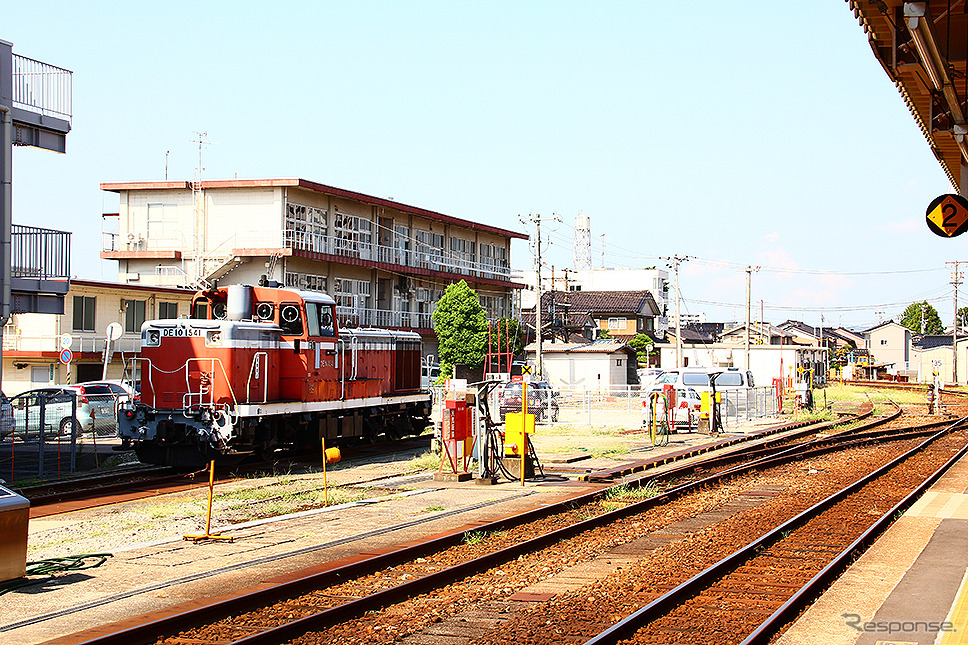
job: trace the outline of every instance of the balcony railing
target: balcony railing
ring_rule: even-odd
[[[424,313],[336,306],[337,318],[340,325],[346,327],[386,327],[419,328],[428,329],[433,327],[430,313]]]
[[[13,95],[12,106],[70,121],[72,114],[72,72],[68,70],[22,56],[14,54],[12,58]]]
[[[70,277],[70,249],[71,233],[67,232],[13,224],[11,231],[11,278],[27,278],[44,280]]]
[[[4,351],[53,352],[58,352],[62,349],[61,340],[62,335],[22,335],[22,329],[9,326],[4,327],[2,347]],[[86,335],[82,332],[71,332],[73,339],[71,350],[75,353],[103,352],[106,341],[104,337],[90,333]],[[114,350],[118,352],[141,352],[141,340],[139,335],[124,336],[113,344]]]
[[[397,265],[504,280],[510,280],[510,270],[508,266],[496,263],[473,262],[438,249],[415,250],[403,249],[362,241],[348,239],[302,231],[285,230],[285,247],[338,256],[349,257]]]

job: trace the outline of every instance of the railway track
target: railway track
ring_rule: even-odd
[[[153,642],[157,635],[184,632],[165,643],[284,643],[309,632],[323,631],[325,642],[352,642],[347,633],[372,634],[380,615],[391,625],[398,616],[415,612],[443,624],[454,617],[453,610],[469,603],[498,603],[483,611],[491,621],[503,606],[512,617],[557,594],[523,591],[520,582],[507,587],[486,586],[492,593],[470,592],[459,600],[445,600],[452,588],[472,586],[477,578],[495,578],[501,570],[548,550],[560,557],[565,541],[581,540],[585,546],[569,545],[564,564],[528,565],[531,586],[540,585],[543,569],[556,578],[567,565],[607,560],[582,587],[619,570],[610,562],[638,562],[637,554],[608,555],[612,549],[637,542],[644,530],[633,528],[633,537],[619,535],[631,525],[650,523],[646,543],[624,548],[650,550],[677,542],[677,531],[687,533],[705,526],[711,517],[726,513],[726,517],[756,507],[777,496],[780,491],[749,485],[744,479],[797,460],[822,461],[832,451],[849,452],[853,461],[869,462],[864,445],[888,441],[908,448],[920,443],[925,430],[898,429],[878,432],[852,432],[843,436],[822,438],[829,445],[807,442],[791,453],[760,456],[758,460],[671,487],[658,496],[602,513],[602,497],[590,495],[571,502],[568,508],[548,508],[479,528],[480,542],[451,535],[407,549],[340,566],[284,586],[263,590],[221,604],[155,621],[87,642],[135,644]],[[443,607],[394,610],[394,603],[435,605],[429,596],[444,596]],[[429,625],[385,631],[379,639],[433,628],[433,620]],[[364,624],[344,623],[353,616],[364,616]],[[661,519],[635,519],[650,512]],[[657,486],[653,476],[643,483]],[[227,622],[224,615],[242,615]],[[526,599],[513,598],[523,592]]]
[[[207,487],[207,477],[199,473],[186,473],[172,467],[145,466],[124,469],[109,473],[44,482],[14,489],[20,494],[30,500],[30,517],[34,518],[181,491]],[[373,445],[352,447],[347,452],[347,461],[408,451],[429,449],[430,437],[416,437],[390,443],[382,442]],[[238,475],[283,469],[306,468],[314,464],[297,455],[275,463],[261,462],[217,469],[217,483],[223,483],[236,479]]]

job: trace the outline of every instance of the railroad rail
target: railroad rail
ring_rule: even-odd
[[[924,456],[926,448],[966,421],[962,419],[884,465],[767,532],[654,600],[588,641],[584,645],[611,645],[626,640],[635,643],[658,642],[671,631],[670,622],[695,626],[690,637],[704,641],[709,637],[701,628],[702,621],[709,622],[711,597],[723,598],[725,594],[736,600],[749,597],[749,584],[766,585],[774,597],[784,594],[784,589],[793,589],[764,622],[756,619],[752,630],[731,632],[734,636],[747,632],[743,645],[769,642],[781,626],[794,617],[865,548],[886,528],[897,514],[907,508],[933,483],[968,451],[967,443],[913,487],[873,523],[858,530],[858,508],[872,499],[882,499],[898,488],[896,468],[911,459]],[[737,620],[742,602],[730,603],[731,624],[751,622],[750,612]],[[723,628],[725,620],[718,620],[717,627]],[[869,489],[866,497],[859,495],[865,488]],[[647,626],[650,634],[638,634]]]
[[[212,627],[183,637],[195,643],[232,640],[240,632],[250,634],[234,642],[248,644],[286,642],[304,633],[321,630],[343,621],[451,584],[455,581],[490,569],[576,536],[594,534],[595,530],[658,507],[717,483],[761,470],[766,467],[805,458],[813,459],[839,448],[835,445],[813,445],[808,449],[802,448],[795,454],[774,455],[673,487],[657,496],[586,519],[575,520],[576,512],[580,518],[582,505],[601,503],[602,492],[588,494],[572,500],[566,505],[549,506],[480,527],[481,534],[492,534],[537,522],[539,535],[439,570],[429,571],[421,565],[415,565],[419,571],[401,581],[397,575],[384,576],[392,579],[392,583],[377,583],[386,588],[353,600],[329,597],[330,607],[318,609],[317,601],[296,600],[281,612],[302,616],[258,633],[252,625],[243,626],[228,638],[224,631],[213,637]],[[418,561],[460,546],[464,536],[456,533],[401,550],[351,562],[335,563],[332,569],[283,585],[246,594],[225,602],[128,628],[87,642],[93,644],[123,643],[127,645],[152,642],[161,634],[173,634],[200,624],[216,622],[226,616],[256,610],[284,599],[293,598],[367,575],[379,576],[378,571],[392,571],[402,563]],[[924,430],[899,434],[895,431],[883,431],[879,436],[844,436],[839,439],[856,448],[859,442],[914,441]],[[640,478],[641,483],[654,483],[654,476]],[[836,443],[836,438],[832,436],[822,440]],[[256,621],[264,625],[264,618]]]

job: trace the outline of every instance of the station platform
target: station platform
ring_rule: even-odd
[[[968,482],[968,457],[954,465],[900,518],[775,642],[782,645],[907,645],[968,643]]]

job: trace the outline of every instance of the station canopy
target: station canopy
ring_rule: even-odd
[[[901,0],[846,0],[865,31],[875,56],[896,86],[953,185],[968,189],[968,171],[962,181],[962,158],[968,164],[968,76],[965,69],[968,58],[968,2],[964,0],[934,0],[926,2],[905,2]]]

